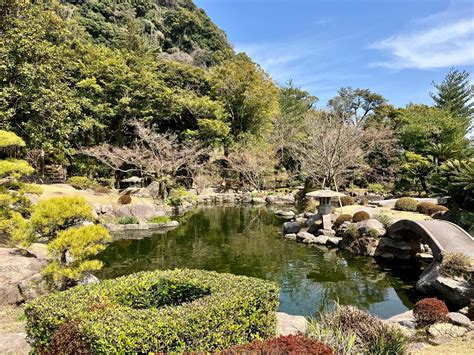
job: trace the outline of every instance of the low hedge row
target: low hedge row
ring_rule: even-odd
[[[198,351],[215,351],[225,349],[233,345],[245,343],[274,336],[276,331],[276,322],[275,311],[278,305],[278,288],[276,284],[258,279],[198,270],[178,270],[144,272],[101,282],[93,285],[75,287],[69,290],[40,297],[26,305],[25,312],[27,319],[27,332],[34,350],[50,352],[53,337],[57,345],[61,326],[70,322],[74,323],[74,327],[66,327],[70,339],[72,329],[76,329],[76,336],[94,353],[102,354],[117,353],[136,353]]]

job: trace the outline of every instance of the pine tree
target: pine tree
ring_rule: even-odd
[[[437,84],[433,82],[433,86],[437,89],[438,93],[429,93],[438,108],[449,110],[454,115],[466,119],[469,126],[474,115],[474,86],[471,84],[469,79],[470,73],[466,71],[462,71],[452,68],[446,76],[441,84]]]

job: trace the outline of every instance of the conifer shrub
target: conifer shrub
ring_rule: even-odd
[[[221,354],[281,354],[289,354],[293,355],[300,354],[330,355],[334,354],[333,349],[318,340],[307,338],[302,335],[289,335],[287,336],[282,336],[265,340],[258,340],[249,344],[236,346],[230,348],[222,352]]]
[[[53,197],[39,202],[35,207],[29,222],[30,226],[30,233],[35,240],[36,235],[52,239],[58,231],[77,225],[84,221],[93,221],[92,208],[83,197]]]
[[[305,211],[308,212],[314,213],[316,210],[319,204],[317,200],[313,198],[310,198],[305,208]]]
[[[54,333],[64,324],[76,320],[77,334],[92,351],[97,354],[127,353],[212,352],[223,350],[238,344],[242,344],[274,336],[276,328],[275,312],[278,306],[278,285],[259,279],[199,270],[177,270],[142,272],[90,285],[81,285],[59,293],[54,293],[38,297],[26,305],[27,331],[33,350],[52,351]]]
[[[343,223],[348,221],[348,222],[352,221],[352,215],[348,214],[343,214],[339,215],[334,223],[335,226],[339,226],[343,224]]]
[[[414,212],[418,209],[417,208],[418,203],[416,199],[408,197],[405,197],[398,199],[395,204],[395,209],[401,211],[409,211]]]
[[[346,206],[353,205],[355,204],[354,199],[350,196],[342,196],[340,199],[342,206]]]
[[[368,212],[364,211],[358,211],[353,215],[352,220],[355,224],[356,223],[370,219],[370,215]]]
[[[436,298],[426,298],[417,302],[413,310],[414,317],[419,325],[424,327],[439,322],[447,322],[449,319],[448,315],[449,311],[446,305],[443,301]]]
[[[436,206],[434,203],[428,202],[419,202],[416,209],[417,212],[422,214],[431,215],[431,210]]]
[[[122,205],[126,205],[131,204],[132,200],[132,198],[131,196],[127,194],[128,195],[123,195],[119,197],[118,202],[118,203]]]

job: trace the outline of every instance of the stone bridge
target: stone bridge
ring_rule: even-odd
[[[393,239],[411,237],[414,235],[418,236],[423,243],[428,244],[432,251],[434,260],[441,261],[443,253],[462,253],[474,259],[474,238],[462,228],[450,222],[439,220],[420,221],[404,220],[400,220],[389,227],[388,232],[389,236]]]

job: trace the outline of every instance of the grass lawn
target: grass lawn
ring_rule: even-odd
[[[66,184],[48,184],[46,185],[40,185],[43,190],[43,194],[39,196],[39,200],[47,199],[53,197],[76,196],[82,196],[90,203],[118,205],[118,198],[119,196],[117,192],[112,192],[108,194],[97,194],[92,191],[82,190],[77,190],[70,186]],[[153,204],[153,200],[150,198],[141,198],[134,196],[132,198],[132,204]]]

